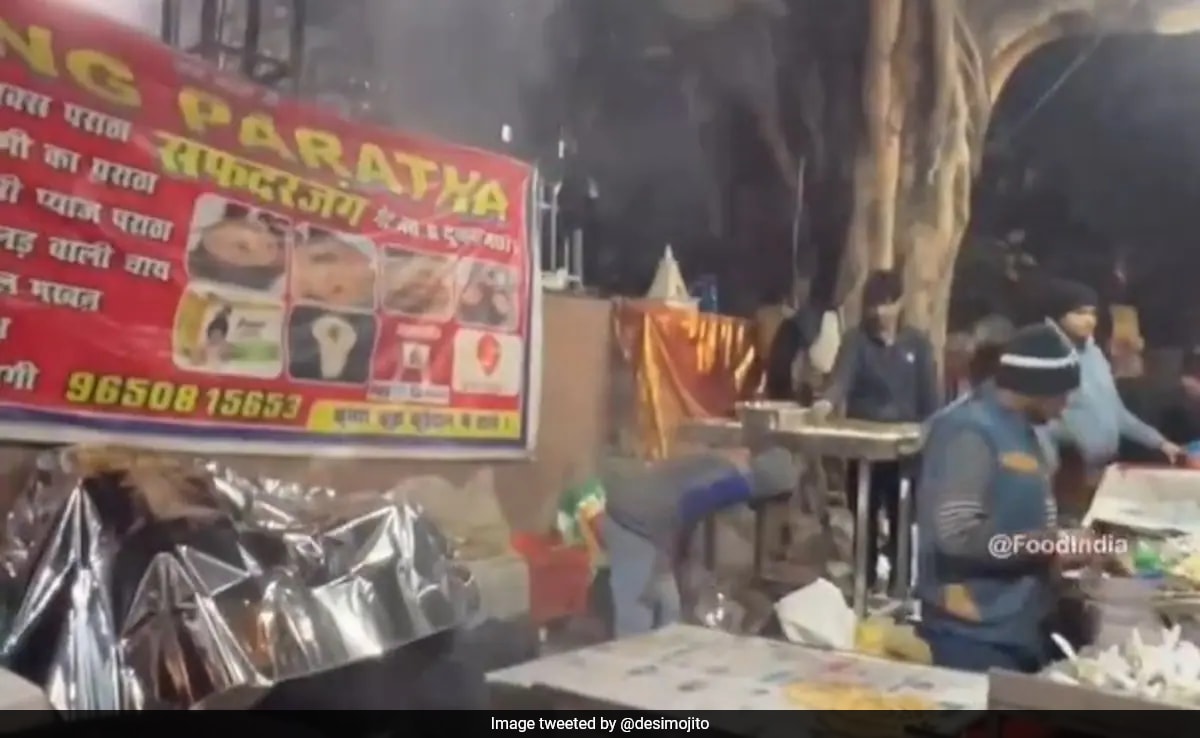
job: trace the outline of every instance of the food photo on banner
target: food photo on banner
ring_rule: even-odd
[[[530,238],[532,167],[503,156],[352,122],[211,70],[115,24],[77,13],[60,2],[6,0],[0,11],[4,56],[0,66],[0,436],[31,442],[128,441],[169,450],[284,454],[347,453],[364,456],[520,457],[532,449],[539,377],[540,300]]]

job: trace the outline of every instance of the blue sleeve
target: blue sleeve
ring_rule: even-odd
[[[1161,447],[1165,442],[1165,438],[1159,431],[1143,421],[1131,412],[1119,397],[1117,401],[1121,403],[1119,411],[1119,422],[1121,436],[1146,448],[1153,449]]]
[[[711,483],[688,490],[683,496],[680,503],[680,515],[682,523],[687,527],[722,509],[750,501],[752,490],[749,478],[742,473],[732,473]]]
[[[1138,444],[1146,448],[1153,449],[1162,446],[1166,439],[1158,430],[1143,421],[1131,412],[1126,406],[1113,377],[1111,365],[1101,352],[1095,351],[1099,361],[1103,362],[1106,376],[1110,382],[1110,401],[1116,404],[1119,434],[1122,438]]]

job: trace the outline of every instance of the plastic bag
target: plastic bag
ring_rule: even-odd
[[[758,635],[767,626],[773,614],[770,598],[754,589],[718,576],[698,565],[687,566],[682,575],[681,588],[690,602],[690,622],[712,629],[739,635]]]
[[[606,560],[603,547],[597,537],[596,532],[599,517],[604,513],[606,494],[600,479],[592,478],[581,484],[568,489],[561,495],[556,520],[556,528],[564,543],[569,546],[584,545],[587,549],[592,561],[593,569],[602,567]]]
[[[828,580],[819,579],[809,585],[795,591],[776,603],[775,610],[785,635],[791,641],[811,646],[850,651],[854,646],[857,621],[853,611],[847,604],[841,591]]]

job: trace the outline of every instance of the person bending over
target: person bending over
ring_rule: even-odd
[[[616,636],[623,637],[640,634],[680,620],[682,613],[675,573],[676,558],[682,542],[698,522],[725,508],[790,492],[797,482],[798,473],[790,453],[774,447],[752,458],[746,468],[717,454],[703,454],[670,459],[639,468],[619,470],[611,467],[600,474],[606,494],[606,510],[601,526],[603,542],[608,557]]]

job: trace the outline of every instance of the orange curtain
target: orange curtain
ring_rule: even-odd
[[[642,451],[647,458],[663,458],[669,453],[671,440],[680,421],[688,419],[731,416],[737,401],[752,396],[758,383],[754,330],[751,323],[743,319],[672,308],[649,301],[618,301],[614,310],[614,331],[617,343],[634,381],[637,429]]]

